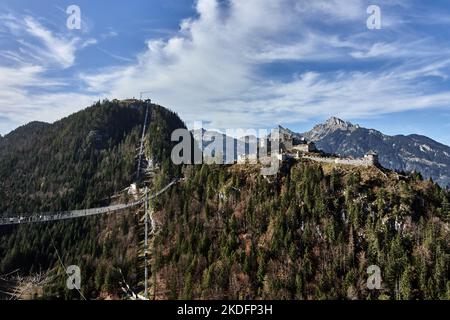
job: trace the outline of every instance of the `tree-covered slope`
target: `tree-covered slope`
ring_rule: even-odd
[[[224,167],[204,166],[188,170],[186,183],[174,189],[161,200],[158,217],[162,228],[155,242],[155,268],[158,272],[157,286],[158,298],[293,299],[376,299],[380,298],[423,299],[450,299],[450,231],[448,223],[450,215],[449,194],[433,183],[421,181],[418,176],[402,177],[392,172],[382,172],[378,169],[323,165],[302,160],[290,168],[284,168],[277,179],[270,181],[259,175],[259,170],[240,166]],[[378,265],[382,273],[382,290],[367,290],[368,265]]]
[[[422,181],[420,175],[403,176],[393,172],[376,168],[338,166],[301,160],[284,165],[276,177],[263,177],[256,166],[172,166],[170,133],[184,125],[176,115],[159,106],[152,105],[146,142],[149,157],[160,163],[161,171],[155,179],[155,184],[164,184],[173,176],[184,176],[184,180],[170,189],[155,201],[156,234],[151,255],[151,292],[155,298],[230,299],[262,298],[269,299],[446,299],[450,298],[450,194],[431,181]],[[105,101],[53,124],[33,123],[18,129],[0,140],[0,211],[7,215],[90,207],[114,201],[109,198],[133,182],[136,168],[136,153],[145,114],[144,105]],[[48,272],[50,279],[36,296],[46,298],[80,299],[78,292],[65,289],[66,274],[58,261],[58,252],[65,265],[79,265],[82,273],[82,293],[88,298],[121,298],[121,286],[124,280],[136,291],[142,288],[143,270],[139,252],[142,247],[142,230],[136,210],[121,214],[38,225],[12,226],[0,229],[0,275],[17,270],[22,275]],[[367,268],[370,264],[379,266],[382,273],[382,289],[371,291],[367,288]]]
[[[0,215],[6,216],[94,207],[128,199],[110,199],[115,194],[127,194],[123,190],[135,181],[137,148],[140,142],[146,107],[142,102],[103,101],[53,124],[35,122],[19,128],[0,139]],[[121,214],[103,217],[95,217],[55,223],[0,227],[0,275],[17,270],[22,276],[50,270],[57,277],[47,283],[41,295],[50,298],[81,298],[78,293],[65,290],[66,276],[58,261],[55,246],[65,264],[79,265],[82,271],[82,291],[88,299],[120,294],[119,285],[123,280],[119,270],[134,288],[139,288],[143,270],[139,267],[138,252],[142,238],[138,215],[130,211]],[[170,162],[171,141],[170,136],[173,130],[186,127],[177,115],[158,105],[150,105],[146,143],[149,157],[160,163],[162,171],[160,179],[169,179],[169,175],[177,175],[177,169]]]
[[[90,207],[122,190],[133,181],[136,170],[136,156],[145,115],[145,107],[142,103],[126,104],[104,101],[50,125],[35,122],[20,128],[5,136],[0,145],[0,214],[18,214],[30,212],[41,212]],[[152,105],[150,112],[148,139],[153,155],[159,161],[170,165],[169,157],[171,148],[170,135],[174,129],[185,127],[182,122],[176,115],[160,106]]]

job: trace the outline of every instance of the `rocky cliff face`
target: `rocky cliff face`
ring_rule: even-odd
[[[326,123],[316,125],[312,130],[304,134],[307,139],[311,141],[319,141],[325,137],[329,134],[334,132],[338,130],[349,132],[353,132],[359,128],[359,126],[350,123],[335,117],[332,117],[325,122]]]
[[[302,134],[307,140],[315,142],[318,148],[326,152],[347,156],[360,157],[369,151],[374,151],[378,153],[380,158],[380,163],[387,168],[402,171],[416,171],[421,173],[424,178],[432,178],[442,186],[450,186],[450,147],[437,142],[427,137],[419,135],[402,135],[390,136],[373,129],[367,129],[334,117],[321,124],[317,125],[310,131]]]

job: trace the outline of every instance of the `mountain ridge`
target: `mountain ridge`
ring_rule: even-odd
[[[324,123],[316,125],[312,130],[302,133],[306,139],[315,143],[318,148],[326,152],[345,156],[360,157],[369,151],[376,151],[379,155],[381,164],[389,169],[400,171],[406,171],[410,172],[415,171],[419,172],[426,178],[432,178],[441,185],[445,187],[450,186],[450,147],[434,140],[426,136],[416,134],[404,135],[387,135],[375,129],[368,129],[334,117],[332,117]]]
[[[136,102],[134,107],[125,107],[119,102],[104,100],[51,124],[33,122],[18,128],[0,140],[0,216],[17,217],[36,213],[57,212],[95,207],[129,201],[129,195],[123,190],[134,182],[137,168],[136,153],[140,143],[147,106],[149,110],[145,140],[146,148],[145,159],[155,159],[162,171],[155,176],[155,188],[180,173],[170,160],[170,153],[173,147],[170,137],[172,132],[186,126],[175,113],[158,105]],[[55,254],[55,247],[61,254],[61,259],[79,266],[83,273],[83,282],[81,290],[88,299],[110,298],[119,299],[124,296],[120,284],[124,279],[133,289],[140,290],[141,280],[139,252],[143,231],[135,211],[127,210],[119,214],[112,214],[52,222],[2,227],[0,231],[0,274],[7,274],[15,270],[22,276],[34,275],[42,270],[65,275]],[[66,290],[65,281],[47,281],[35,296],[45,299],[80,299],[78,292]],[[13,288],[1,289],[6,292],[11,292]],[[0,300],[5,297],[0,291]]]
[[[323,123],[316,124],[311,130],[302,133],[298,133],[282,126],[277,127],[281,132],[292,136],[295,143],[304,140],[314,142],[319,149],[327,153],[348,157],[360,158],[370,151],[378,153],[381,165],[392,170],[404,172],[420,172],[425,179],[431,178],[443,187],[450,187],[450,147],[426,136],[417,134],[403,135],[387,135],[376,129],[363,127],[358,124],[354,124],[336,117],[331,117]],[[202,131],[197,129],[197,133],[203,132],[205,137],[213,136],[220,134],[225,139],[235,140],[235,145],[241,145],[240,150],[248,150],[242,138],[229,137],[222,133],[207,130],[202,127]],[[210,152],[208,148],[211,144],[208,138],[203,143],[203,149]]]
[[[284,163],[276,177],[262,177],[258,166],[240,165],[219,166],[206,164],[177,167],[171,164],[170,154],[174,144],[171,140],[172,130],[185,127],[181,119],[163,107],[152,105],[149,114],[146,148],[146,158],[157,158],[160,168],[153,182],[157,185],[173,176],[183,176],[183,181],[152,201],[153,215],[158,230],[149,250],[152,276],[149,285],[156,299],[444,299],[450,298],[448,271],[450,194],[431,181],[423,181],[419,175],[402,175],[375,167],[353,167],[319,163],[304,158]],[[91,207],[134,181],[136,147],[139,145],[146,108],[124,108],[113,102],[103,102],[41,129],[41,135],[34,132],[42,125],[33,123],[21,128],[8,138],[8,148],[0,153],[0,213],[42,212]],[[143,229],[139,214],[132,210],[119,215],[110,215],[6,228],[0,234],[0,275],[19,269],[22,276],[33,275],[42,270],[57,270],[58,274],[66,275],[55,254],[55,243],[62,256],[62,260],[79,266],[83,273],[82,293],[90,299],[125,298],[121,290],[124,281],[136,292],[141,292],[143,278],[142,257]],[[66,281],[50,281],[37,296],[44,299],[78,299],[78,292],[66,290]],[[376,264],[383,272],[383,290],[368,291],[366,267]],[[344,128],[349,126],[336,120],[333,125]]]

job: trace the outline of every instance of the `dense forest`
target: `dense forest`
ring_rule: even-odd
[[[12,213],[17,214],[33,211],[42,212],[90,207],[120,191],[134,181],[134,175],[136,171],[136,157],[145,116],[145,106],[141,104],[121,104],[117,102],[104,101],[53,124],[31,123],[14,131],[0,140],[0,212],[4,214]],[[160,106],[152,105],[149,122],[148,138],[150,157],[162,163],[164,172],[173,171],[170,159],[171,144],[170,137],[173,130],[185,127],[183,123],[175,114]]]
[[[19,128],[0,139],[0,213],[5,216],[18,215],[95,207],[128,200],[124,189],[135,181],[137,148],[140,141],[146,108],[143,102],[103,101],[53,124],[35,122]],[[65,222],[5,227],[0,227],[0,275],[17,270],[22,276],[48,270],[56,278],[45,286],[43,298],[80,298],[80,294],[65,290],[66,275],[57,258],[58,252],[66,265],[79,265],[82,271],[83,286],[82,291],[87,298],[94,298],[111,295],[117,298],[120,293],[119,283],[125,281],[135,289],[141,286],[142,276],[137,275],[140,261],[138,256],[142,231],[135,211],[114,216],[86,218]],[[146,140],[148,157],[161,164],[161,173],[156,180],[161,184],[180,171],[169,162],[171,149],[170,136],[173,130],[186,127],[177,115],[158,105],[151,105]],[[120,195],[120,198],[110,199],[114,195]]]
[[[226,168],[207,166],[186,169],[187,182],[160,200],[161,231],[155,241],[154,282],[156,286],[155,296],[159,298],[180,299],[446,299],[450,299],[450,232],[448,223],[450,216],[449,194],[431,181],[423,181],[418,173],[408,177],[375,168],[360,168],[319,164],[303,160],[285,166],[276,179],[265,179],[256,168],[236,166]],[[381,290],[367,290],[367,268],[370,264],[379,266],[382,278]]]
[[[419,174],[405,175],[374,167],[347,167],[301,160],[285,163],[276,177],[263,177],[257,166],[233,165],[173,166],[170,160],[170,135],[174,129],[186,127],[177,115],[160,106],[152,105],[146,142],[148,157],[161,165],[154,182],[155,190],[175,176],[186,178],[152,203],[158,231],[152,242],[150,292],[155,299],[450,299],[450,194],[432,181],[423,181]],[[0,212],[6,215],[84,208],[127,200],[127,196],[112,198],[133,182],[136,169],[136,149],[139,143],[145,112],[144,104],[104,101],[53,124],[33,123],[20,128],[0,139]],[[142,216],[131,210],[120,214],[35,225],[1,227],[0,232],[0,275],[15,271],[24,276],[45,272],[49,279],[33,297],[47,299],[81,299],[80,293],[65,289],[66,275],[60,263],[80,265],[82,273],[82,294],[89,299],[124,299],[121,287],[126,283],[137,292],[142,290]],[[370,290],[366,287],[369,265],[378,265],[382,273],[381,290]]]

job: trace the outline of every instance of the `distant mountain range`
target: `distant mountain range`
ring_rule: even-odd
[[[332,116],[324,123],[316,125],[312,130],[302,133],[297,133],[279,126],[280,131],[291,135],[297,141],[303,139],[314,142],[321,151],[347,157],[361,157],[369,151],[378,152],[381,165],[391,170],[410,172],[417,171],[426,179],[431,178],[443,187],[450,187],[450,147],[435,141],[425,136],[417,135],[400,135],[390,136],[373,129],[367,129]],[[235,155],[237,150],[248,150],[243,138],[236,139],[223,135],[223,139],[230,145],[230,139],[235,141]],[[204,150],[210,152],[211,144],[210,137],[216,135],[218,132],[203,130],[205,140],[203,144]],[[198,137],[200,130],[193,134]]]
[[[386,135],[377,130],[364,128],[337,118],[333,117],[322,124],[318,124],[311,130],[302,134],[307,140],[315,142],[318,148],[328,153],[332,153],[344,156],[360,157],[369,151],[373,151],[379,154],[380,163],[385,167],[393,170],[409,172],[416,171],[421,173],[424,178],[431,178],[443,187],[450,186],[450,147],[435,141],[425,136],[417,135],[398,135],[392,136]]]
[[[150,238],[148,266],[153,273],[148,287],[156,300],[169,299],[281,300],[302,299],[373,299],[450,299],[447,254],[450,250],[447,230],[450,213],[450,194],[433,183],[418,179],[418,175],[400,176],[388,170],[357,166],[328,170],[328,165],[299,158],[288,170],[280,170],[278,178],[262,177],[257,167],[175,165],[171,159],[173,148],[178,142],[171,141],[172,132],[187,127],[176,114],[158,105],[150,105],[145,136],[145,159],[155,160],[160,166],[151,182],[137,179],[137,148],[140,144],[148,103],[140,101],[105,100],[52,124],[32,122],[0,138],[0,218],[95,207],[132,201],[124,188],[134,183],[156,190],[175,177],[184,177],[182,181],[151,201],[157,236]],[[123,213],[41,224],[2,227],[0,231],[0,274],[9,281],[0,280],[0,299],[10,299],[8,292],[21,291],[21,297],[54,300],[80,298],[78,291],[67,290],[65,281],[50,281],[60,265],[59,252],[65,261],[76,263],[83,272],[82,293],[88,299],[128,299],[128,291],[144,292],[143,210],[136,208]],[[438,177],[447,175],[448,167],[429,163],[447,163],[449,148],[424,137],[392,137],[333,118],[307,133],[296,133],[281,127],[281,131],[292,135],[295,141],[308,137],[328,152],[361,155],[370,149],[379,152],[386,166],[395,161],[401,167],[421,170],[425,177],[428,170]],[[367,290],[367,275],[364,271],[369,265],[378,265],[383,272],[381,290]],[[225,138],[238,150],[249,147],[246,139]],[[211,151],[214,144],[206,141],[202,147]],[[36,279],[38,274],[43,280],[39,286],[29,279]],[[424,163],[428,165],[408,168],[408,164]],[[209,133],[203,130],[193,133],[202,133],[209,141]],[[16,283],[16,274],[20,276],[20,287]]]
[[[215,151],[216,145],[214,142],[217,137],[221,137],[223,146],[223,159],[224,163],[230,164],[234,163],[237,159],[237,155],[250,152],[249,151],[245,136],[237,139],[229,136],[225,134],[217,131],[201,129],[191,130],[192,135],[197,142],[199,147],[203,150],[204,155],[210,155],[215,158],[217,152]],[[227,146],[233,146],[233,153],[229,153],[232,157],[227,159],[225,155],[226,155],[227,151]]]

